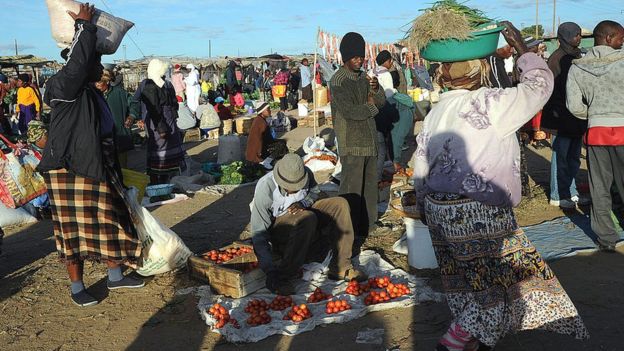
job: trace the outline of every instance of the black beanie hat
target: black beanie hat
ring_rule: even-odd
[[[392,58],[392,57],[389,51],[385,50],[383,50],[377,55],[376,59],[376,63],[379,65],[381,65]]]
[[[340,51],[342,58],[343,62],[345,62],[356,56],[365,57],[365,43],[364,39],[360,34],[353,32],[348,32],[342,39],[340,43]]]

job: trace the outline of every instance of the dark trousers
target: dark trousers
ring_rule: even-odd
[[[622,199],[624,202],[624,146],[588,146],[588,163],[590,190],[592,200],[591,211],[591,227],[598,237],[599,243],[606,245],[614,245],[619,239],[613,220],[611,216],[612,206],[611,187],[614,182]]]
[[[580,158],[582,146],[582,136],[576,137],[555,136],[552,146],[553,152],[556,153],[556,172],[557,186],[559,193],[559,199],[570,199],[573,195],[570,190],[572,183],[577,175],[581,165]]]
[[[278,268],[281,279],[288,279],[296,276],[306,259],[317,253],[319,248],[327,248],[327,243],[334,252],[329,267],[331,273],[342,273],[351,267],[351,256],[354,237],[353,227],[351,221],[349,205],[345,199],[340,197],[335,197],[317,201],[311,208],[294,215],[286,214],[277,218],[270,229],[271,243],[282,255],[282,259]]]
[[[286,95],[285,97],[283,97],[279,98],[280,102],[280,110],[285,111],[289,110],[288,109],[288,99]]]
[[[302,99],[304,99],[308,102],[312,102],[313,99],[312,84],[310,84],[302,88]]]
[[[377,170],[377,156],[341,156],[342,170],[339,194],[348,200],[351,210],[351,214],[354,228],[357,234],[361,236],[367,236],[369,228],[376,222],[378,213],[377,208],[378,193]]]

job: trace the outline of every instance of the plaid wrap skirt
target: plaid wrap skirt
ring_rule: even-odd
[[[85,260],[91,260],[96,261],[107,260],[119,263],[128,263],[132,265],[140,261],[141,253],[141,243],[134,228],[127,208],[122,198],[109,182],[100,182],[70,173],[64,169],[43,173],[49,193],[56,246],[60,259],[66,262],[75,262]]]

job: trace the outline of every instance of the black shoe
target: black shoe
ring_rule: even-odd
[[[599,250],[606,253],[615,253],[616,251],[616,246],[613,244],[599,244]]]
[[[124,278],[118,281],[114,282],[107,280],[107,286],[109,290],[119,289],[124,288],[140,288],[144,286],[145,285],[144,281],[139,279],[128,276],[124,276]]]
[[[89,294],[86,290],[83,290],[78,293],[74,294],[71,294],[71,298],[74,303],[78,306],[83,307],[96,305],[100,302],[99,301]]]

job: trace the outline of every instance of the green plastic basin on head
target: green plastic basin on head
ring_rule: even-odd
[[[465,40],[449,39],[445,40],[431,41],[425,48],[421,50],[421,56],[428,61],[450,62],[465,61],[475,59],[483,58],[494,53],[498,47],[499,37],[499,33],[504,29],[503,25],[499,27],[482,31],[472,32],[473,38]]]

